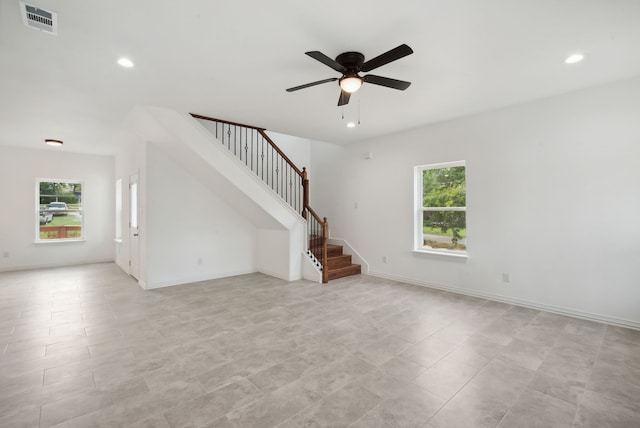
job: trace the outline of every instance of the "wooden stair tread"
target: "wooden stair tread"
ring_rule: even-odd
[[[343,255],[343,246],[338,245],[334,245],[328,244],[327,247],[327,257],[329,258]],[[314,247],[310,245],[310,247],[311,251],[315,254],[316,251],[321,251],[321,247]],[[315,256],[319,258],[319,254]]]
[[[329,280],[336,279],[348,276],[354,275],[361,274],[361,265],[357,264],[352,264],[347,266],[336,269],[329,269],[328,274]]]
[[[328,256],[327,264],[329,271],[348,266],[352,264],[352,259],[351,255],[344,254],[342,255],[332,256]]]

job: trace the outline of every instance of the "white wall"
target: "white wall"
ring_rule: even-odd
[[[289,240],[290,236],[289,231],[285,230],[269,229],[259,229],[258,231],[256,252],[257,256],[257,271],[276,277],[284,279],[288,279],[291,272],[290,265],[290,258],[282,257],[282,254],[289,254]],[[301,258],[297,257],[298,261]]]
[[[271,131],[266,131],[267,134],[289,159],[301,170],[306,167],[308,174],[308,178],[311,178],[311,173],[310,169],[311,161],[311,140],[303,138],[278,133]]]
[[[147,224],[145,236],[147,248],[147,270],[146,287],[150,288],[255,272],[256,229],[245,217],[231,208],[212,191],[153,144],[147,144],[147,201],[146,210]]]
[[[11,270],[110,261],[114,260],[113,240],[114,236],[114,158],[109,156],[101,156],[70,153],[53,148],[40,150],[26,149],[10,146],[0,146],[0,180],[3,190],[2,195],[3,207],[0,211],[0,270]],[[36,182],[38,178],[68,179],[81,180],[84,184],[83,191],[84,229],[85,241],[56,243],[35,243],[36,207]]]
[[[337,213],[350,214],[346,206],[353,206],[353,201],[349,202],[343,195],[344,183],[350,179],[349,170],[347,166],[347,152],[344,146],[318,141],[312,141],[311,148],[311,168],[314,177],[309,181],[310,193],[310,204],[320,216],[328,216],[330,230],[334,237],[342,237],[334,233],[332,222]]]
[[[640,166],[640,78],[630,80],[438,124],[345,147],[319,143],[312,143],[312,161],[315,179],[312,183],[312,202],[320,213],[328,215],[332,236],[347,239],[370,264],[371,274],[483,296],[640,327]],[[413,234],[413,166],[457,160],[467,160],[467,183],[468,261],[412,252]],[[502,272],[511,272],[511,283],[507,285],[502,282]],[[366,152],[373,153],[373,159],[365,160]]]

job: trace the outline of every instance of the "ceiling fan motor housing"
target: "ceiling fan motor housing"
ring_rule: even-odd
[[[341,54],[336,57],[336,62],[344,66],[347,70],[345,75],[349,76],[352,75],[356,75],[360,71],[363,64],[365,58],[363,54],[358,52],[346,52]]]
[[[336,56],[336,62],[344,66],[346,70],[343,75],[339,80],[338,84],[344,92],[352,93],[358,90],[363,83],[363,79],[358,74],[364,62],[364,54],[357,52],[346,52]],[[346,103],[349,101],[342,93],[339,104]]]

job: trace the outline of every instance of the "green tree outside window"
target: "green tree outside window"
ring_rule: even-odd
[[[451,237],[451,243],[448,249],[466,250],[466,246],[459,244],[460,240],[466,237],[466,166],[453,166],[451,167],[422,169],[422,175],[423,233]]]

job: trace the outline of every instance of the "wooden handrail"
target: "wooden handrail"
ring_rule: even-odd
[[[250,125],[224,120],[214,118],[202,115],[191,113],[190,114],[191,116],[198,119],[208,120],[231,125],[236,126],[245,127],[250,129],[261,130],[263,131],[267,129]]]
[[[258,131],[273,147],[276,151],[297,173],[302,179],[303,176],[303,172],[293,163],[266,133],[265,130],[258,130]]]
[[[218,119],[196,114],[190,113],[191,116],[195,118],[217,122],[235,126],[243,127],[251,129],[257,130],[260,134],[275,150],[287,163],[302,179],[303,173],[284,153],[266,133],[266,129],[254,126],[228,121]]]
[[[323,224],[326,220],[326,216],[324,219],[317,214],[310,206],[306,206],[305,208],[307,209],[316,220],[318,223]]]

